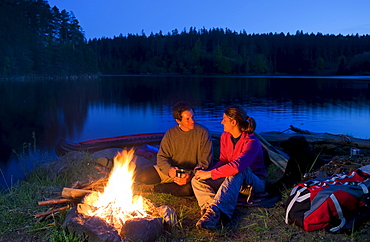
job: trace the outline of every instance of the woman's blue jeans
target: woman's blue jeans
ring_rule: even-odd
[[[191,182],[193,187],[194,193],[197,199],[199,207],[203,210],[212,205],[216,206],[221,212],[225,214],[231,219],[233,213],[237,203],[241,187],[243,184],[248,185],[252,185],[254,193],[261,193],[265,192],[265,181],[254,175],[250,168],[248,168],[243,172],[242,172],[230,177],[222,178],[215,180],[209,179],[201,181],[197,180],[193,178]]]

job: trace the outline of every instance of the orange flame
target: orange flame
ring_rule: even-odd
[[[145,217],[146,215],[143,204],[143,200],[141,196],[137,199],[133,199],[133,194],[132,190],[133,182],[133,175],[135,167],[131,161],[134,159],[134,151],[133,149],[129,151],[125,150],[118,153],[114,160],[114,165],[103,193],[93,193],[84,198],[84,203],[92,206],[98,209],[93,211],[91,210],[87,212],[87,216],[97,216],[103,219],[108,223],[119,229],[127,219],[134,217]]]

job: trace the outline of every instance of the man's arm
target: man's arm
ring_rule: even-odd
[[[157,154],[157,165],[162,172],[163,173],[169,176],[169,171],[172,166],[170,161],[172,156],[171,152],[170,139],[168,133],[166,133],[162,139],[159,150]]]

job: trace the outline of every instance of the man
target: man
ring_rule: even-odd
[[[193,176],[195,167],[200,167],[207,169],[211,162],[213,157],[212,138],[207,128],[195,122],[194,113],[193,109],[188,103],[183,102],[175,104],[172,111],[174,119],[178,124],[167,130],[161,142],[157,157],[157,165],[138,172],[135,181],[146,184],[157,184],[154,188],[155,192],[169,193],[176,196],[188,196],[193,195],[193,191],[190,182]],[[178,173],[183,170],[186,173]]]

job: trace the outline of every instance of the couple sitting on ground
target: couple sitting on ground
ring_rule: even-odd
[[[157,165],[137,172],[135,181],[146,184],[157,184],[153,187],[155,192],[169,193],[176,196],[184,196],[195,195],[201,210],[202,216],[195,226],[199,228],[214,229],[220,224],[221,215],[230,220],[236,205],[240,191],[243,184],[252,186],[255,193],[263,193],[265,189],[265,179],[267,175],[262,148],[259,140],[253,133],[256,127],[255,120],[247,115],[243,108],[239,105],[231,106],[225,109],[221,123],[225,127],[220,139],[220,155],[218,164],[210,168],[213,157],[212,138],[207,128],[195,122],[194,110],[188,103],[178,103],[173,108],[173,116],[178,124],[167,131],[162,139],[157,156]],[[179,173],[180,169],[186,173]]]

